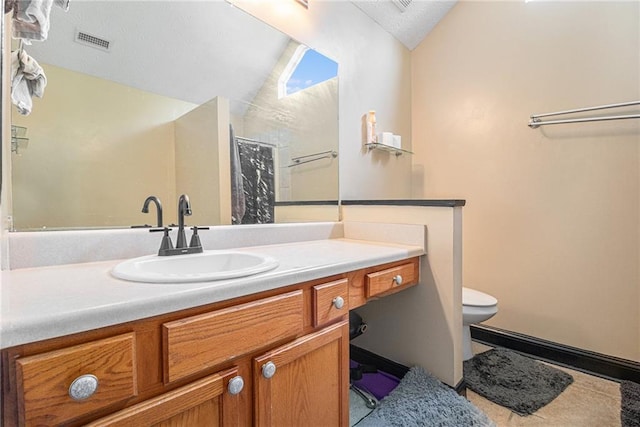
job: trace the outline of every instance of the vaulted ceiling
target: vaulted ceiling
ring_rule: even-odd
[[[366,14],[405,45],[408,49],[413,50],[458,1],[456,0],[351,0],[353,4],[359,8]]]

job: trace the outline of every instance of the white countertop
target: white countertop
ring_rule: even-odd
[[[159,284],[131,282],[114,278],[109,272],[121,260],[83,263],[2,271],[0,299],[0,349],[122,323],[238,297],[381,264],[423,255],[423,247],[344,239],[328,239],[282,244],[237,248],[233,250],[259,253],[279,259],[280,266],[268,272],[242,278],[198,283],[172,284]]]

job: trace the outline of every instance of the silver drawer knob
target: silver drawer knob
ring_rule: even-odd
[[[86,399],[92,396],[96,391],[98,387],[99,382],[96,376],[90,374],[86,374],[79,377],[74,380],[71,384],[68,391],[69,396],[73,399],[77,401],[81,401]]]
[[[276,365],[272,362],[268,362],[262,366],[262,374],[264,378],[269,379],[273,377],[276,371]]]
[[[401,275],[396,275],[393,279],[393,283],[394,281],[397,286],[402,285],[403,281],[403,279]]]
[[[242,390],[244,386],[244,382],[242,377],[241,376],[238,376],[231,378],[228,384],[228,392],[233,395],[235,395],[239,394]]]
[[[341,296],[337,296],[339,297],[334,298],[332,302],[334,306],[336,309],[340,309],[343,308],[344,304],[344,300]]]

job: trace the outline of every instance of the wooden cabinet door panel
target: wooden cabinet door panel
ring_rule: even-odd
[[[317,332],[307,335],[254,359],[254,417],[255,425],[260,427],[337,426],[348,426],[348,383],[349,379],[348,350],[348,322],[344,321]],[[270,363],[274,364],[276,368],[274,375],[270,378],[264,378],[262,367]]]
[[[235,426],[239,425],[239,395],[231,395],[227,390],[227,385],[230,379],[237,376],[238,370],[234,368],[204,378],[177,389],[92,422],[87,426],[96,427],[196,427]],[[248,393],[245,389],[240,393]]]

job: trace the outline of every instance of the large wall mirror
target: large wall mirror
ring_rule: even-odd
[[[312,206],[338,200],[338,97],[337,64],[225,1],[72,1],[67,12],[53,6],[48,40],[21,47],[44,68],[48,82],[43,99],[34,99],[32,113],[23,116],[12,107],[12,213],[14,230],[30,230],[126,227],[157,224],[153,206],[148,215],[140,212],[145,199],[152,194],[162,200],[165,225],[176,222],[176,199],[182,192],[190,196],[194,212],[188,223],[202,225],[277,222],[305,218],[296,214],[281,214],[278,209],[295,209],[300,201]],[[338,220],[336,208],[314,219]]]

